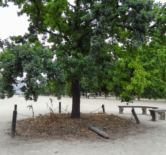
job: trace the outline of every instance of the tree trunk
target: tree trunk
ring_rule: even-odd
[[[79,80],[73,80],[72,83],[72,89],[71,87],[72,95],[72,110],[71,117],[74,118],[80,118],[80,89]]]

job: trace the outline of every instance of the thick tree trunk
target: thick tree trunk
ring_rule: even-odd
[[[72,91],[71,89],[72,93],[72,110],[71,117],[74,118],[80,118],[80,89],[79,80],[73,80],[72,83],[72,89],[71,87]]]

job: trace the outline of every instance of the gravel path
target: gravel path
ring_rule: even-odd
[[[56,155],[105,155],[162,155],[166,155],[166,120],[164,121],[159,120],[155,122],[150,121],[151,117],[148,115],[144,116],[139,114],[138,116],[142,124],[146,124],[149,128],[148,132],[142,133],[135,135],[131,135],[115,140],[100,140],[96,141],[84,140],[74,140],[38,139],[12,138],[8,134],[11,123],[11,116],[14,104],[18,104],[18,119],[27,117],[31,117],[32,113],[27,107],[27,105],[33,104],[35,115],[41,114],[49,112],[48,104],[56,113],[57,109],[58,101],[53,98],[53,107],[50,103],[48,97],[40,97],[37,103],[29,102],[31,101],[26,102],[22,97],[15,96],[14,98],[10,99],[1,100],[0,103],[0,155]],[[110,99],[92,99],[82,99],[81,110],[83,112],[101,112],[101,104],[104,104],[106,108],[106,112],[109,113],[118,114],[118,110],[117,105],[122,104],[121,102],[112,98]],[[144,100],[140,101],[135,101],[135,104],[139,105],[143,104],[144,105],[158,106],[159,107],[166,108],[166,102],[162,101],[153,101]],[[71,99],[67,98],[63,98],[61,102],[62,102],[63,111],[67,112],[71,110]],[[131,112],[126,109],[123,115],[119,116],[127,117],[131,118]],[[141,113],[141,111],[137,110],[137,113]]]

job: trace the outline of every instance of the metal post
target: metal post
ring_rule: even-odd
[[[16,133],[16,127],[17,113],[17,105],[14,105],[14,108],[12,120],[12,130],[11,128],[12,132],[11,130],[11,135],[14,137]]]
[[[59,102],[59,113],[61,113],[61,102]]]
[[[141,123],[140,122],[134,109],[133,107],[132,110],[131,110],[133,115],[135,119],[137,124]]]
[[[102,108],[104,115],[105,113],[105,107],[102,103]]]

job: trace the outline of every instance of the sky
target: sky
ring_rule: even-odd
[[[18,8],[16,6],[12,5],[10,7],[4,8],[0,8],[0,22],[1,20],[0,27],[0,39],[5,39],[9,37],[10,36],[20,35],[24,35],[27,31],[28,33],[28,24],[27,17],[24,15],[18,17],[17,12]],[[166,0],[155,0],[158,2],[164,2],[162,3],[166,2]]]
[[[16,6],[12,5],[12,6],[5,8],[0,8],[0,22],[1,20],[0,27],[0,39],[5,39],[12,35],[22,35],[26,32],[29,30],[27,30],[28,26],[27,17],[25,15],[21,16],[18,17],[17,13],[17,9],[18,10]]]

